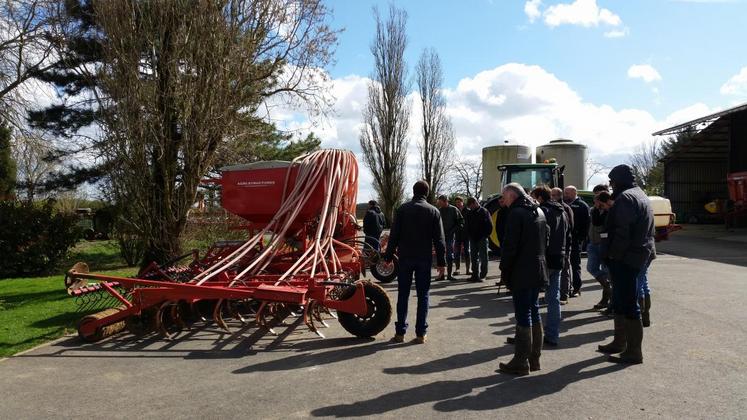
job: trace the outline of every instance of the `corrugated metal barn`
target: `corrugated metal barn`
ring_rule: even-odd
[[[729,197],[727,185],[727,174],[738,172],[747,171],[747,103],[714,114],[708,115],[652,134],[655,135],[676,135],[688,131],[696,134],[680,140],[662,160],[664,164],[664,194],[671,202],[679,221],[692,223],[711,222],[720,222],[724,219],[719,215],[708,214],[703,205],[715,200],[727,200]]]

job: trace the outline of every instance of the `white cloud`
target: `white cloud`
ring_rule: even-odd
[[[566,24],[588,27],[602,25],[619,26],[623,23],[620,17],[608,9],[601,8],[597,5],[596,0],[576,0],[571,3],[562,3],[550,6],[544,11],[544,22],[551,27],[555,27]]]
[[[541,7],[542,0],[528,0],[525,4],[524,9],[525,13],[529,19],[530,22],[534,22],[537,18],[541,16],[540,5]]]
[[[604,33],[604,37],[611,38],[620,38],[624,37],[628,35],[630,31],[628,27],[625,27],[621,29],[615,29],[608,31]]]
[[[740,72],[730,78],[720,89],[721,94],[726,95],[747,95],[747,66],[741,69]]]
[[[656,81],[660,81],[662,78],[658,71],[652,66],[647,64],[637,64],[632,66],[628,69],[627,74],[628,78],[635,79],[640,79],[647,83],[650,83]]]
[[[533,147],[559,137],[569,138],[588,146],[590,158],[611,166],[626,161],[631,150],[641,142],[651,140],[651,132],[707,114],[713,111],[703,104],[697,104],[676,112],[661,120],[642,109],[617,109],[605,104],[596,104],[586,101],[566,83],[540,66],[510,63],[462,79],[455,88],[446,90],[447,111],[452,119],[457,139],[455,155],[480,159],[482,148],[502,143],[506,138]],[[358,155],[361,172],[358,201],[376,198],[371,183],[372,177],[362,163],[358,138],[362,122],[361,114],[366,101],[368,78],[351,75],[331,81],[337,113],[328,120],[314,123],[293,116],[290,126],[314,130],[323,140],[322,146],[349,149]],[[417,178],[417,144],[420,117],[414,102],[410,130],[410,148],[407,163],[408,185]],[[417,101],[417,96],[413,93],[410,100]]]

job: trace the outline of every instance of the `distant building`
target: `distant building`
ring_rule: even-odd
[[[653,133],[654,136],[675,135],[688,131],[695,134],[678,142],[668,154],[661,159],[664,164],[664,195],[670,199],[673,210],[678,216],[679,221],[693,223],[724,221],[721,216],[708,213],[704,208],[705,204],[717,200],[724,202],[729,198],[727,183],[727,174],[747,171],[747,103],[720,112],[709,115]]]

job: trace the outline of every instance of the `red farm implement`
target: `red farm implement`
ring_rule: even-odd
[[[388,296],[381,287],[359,279],[364,269],[362,248],[356,238],[355,212],[358,174],[357,162],[351,151],[323,150],[299,158],[292,162],[268,162],[224,168],[220,179],[211,180],[221,186],[223,207],[247,221],[250,238],[245,241],[225,241],[214,244],[201,258],[195,253],[187,254],[165,265],[150,264],[133,279],[88,273],[87,265],[78,262],[65,276],[67,291],[85,306],[104,300],[112,307],[81,319],[78,326],[79,337],[87,341],[96,341],[125,329],[136,335],[158,332],[169,338],[196,322],[211,319],[227,331],[226,319],[233,318],[244,324],[254,320],[258,327],[270,330],[267,317],[299,313],[308,327],[320,336],[319,326],[327,326],[324,317],[337,317],[344,329],[356,336],[369,337],[380,333],[390,322],[392,310]],[[190,255],[193,259],[189,265],[175,265]]]

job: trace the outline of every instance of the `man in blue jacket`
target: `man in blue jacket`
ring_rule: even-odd
[[[435,248],[439,276],[443,276],[445,265],[445,239],[439,210],[425,200],[430,187],[424,180],[414,183],[412,200],[400,206],[395,215],[384,259],[389,262],[397,251],[399,260],[397,314],[397,321],[395,325],[395,335],[391,340],[396,343],[403,343],[408,325],[407,320],[408,302],[414,274],[417,295],[416,330],[416,337],[413,342],[419,344],[425,343],[428,325],[427,320],[431,279],[432,249]]]
[[[366,237],[364,241],[377,251],[380,249],[379,240],[385,224],[385,219],[380,207],[374,199],[369,202],[369,208],[363,220],[363,230]]]

